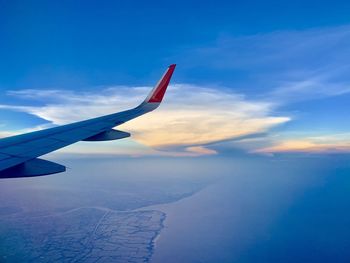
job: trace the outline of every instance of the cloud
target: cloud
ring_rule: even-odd
[[[206,66],[224,69],[244,69],[277,70],[281,71],[295,69],[293,73],[289,73],[290,77],[294,72],[314,72],[316,68],[320,68],[323,66],[347,61],[344,55],[343,51],[349,51],[350,33],[350,25],[336,27],[318,28],[301,30],[277,31],[245,36],[235,36],[228,34],[223,34],[218,37],[215,42],[210,45],[193,49],[188,52],[189,57],[183,59],[188,59],[199,58],[192,61],[191,65],[206,65]],[[208,64],[202,64],[203,61],[211,62]],[[299,62],[308,62],[303,64]]]
[[[190,146],[192,147],[188,147],[185,149],[189,152],[190,152],[200,155],[210,155],[217,154],[217,151],[201,146]]]
[[[270,100],[278,101],[283,104],[307,100],[313,100],[327,97],[331,97],[346,94],[350,92],[350,83],[334,83],[330,80],[323,76],[322,78],[318,77],[306,79],[298,81],[286,81],[278,88],[277,88],[267,95],[272,99]]]
[[[178,84],[171,86],[163,104],[160,109],[131,121],[117,128],[131,132],[133,138],[137,141],[156,150],[164,152],[170,152],[174,154],[173,149],[180,150],[188,155],[215,154],[216,152],[203,145],[215,142],[267,131],[276,126],[287,122],[291,119],[286,116],[273,116],[274,107],[273,103],[249,100],[242,95],[234,93],[228,90],[210,88],[187,84]],[[23,111],[59,125],[80,120],[107,114],[135,106],[140,103],[152,87],[110,87],[93,92],[80,92],[53,90],[48,90],[44,92],[40,90],[24,90],[8,93],[12,96],[43,101],[50,98],[50,103],[40,106],[22,106],[0,105],[0,107],[14,110]]]
[[[125,128],[135,134],[136,139],[148,145],[155,147],[166,147],[182,145],[201,145],[249,134],[266,131],[275,126],[290,121],[289,117],[272,116],[273,105],[265,102],[253,101],[249,101],[242,96],[231,92],[226,92],[215,89],[206,88],[190,85],[175,85],[169,95],[169,100],[163,105],[161,109],[153,113],[134,120],[124,125]]]
[[[275,142],[274,141],[274,145],[268,147],[257,149],[252,152],[259,153],[292,153],[290,152],[299,153],[321,153],[325,154],[330,153],[350,153],[350,133],[345,133],[343,134],[335,134],[319,136],[315,136],[299,138],[289,138]]]
[[[229,72],[230,83],[241,75],[245,76],[242,85],[250,86],[248,90],[254,90],[258,98],[266,98],[270,101],[282,103],[289,103],[301,100],[312,100],[325,97],[342,95],[350,92],[350,78],[349,74],[350,68],[350,25],[344,26],[298,30],[280,31],[244,36],[235,36],[228,34],[222,34],[212,43],[206,46],[187,50],[179,59],[183,64],[192,69],[204,68],[210,72],[215,72],[215,76],[226,76],[224,72]]]

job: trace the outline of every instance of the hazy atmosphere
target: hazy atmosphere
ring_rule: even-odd
[[[176,69],[162,103],[157,110],[121,125],[116,129],[132,133],[130,138],[105,142],[80,142],[44,156],[67,167],[67,172],[48,176],[0,180],[0,262],[303,262],[349,262],[350,186],[350,127],[349,123],[350,79],[350,4],[345,1],[215,1],[208,3],[201,1],[16,1],[0,0],[0,136],[5,137],[43,129],[113,113],[134,107],[141,103],[169,65],[176,63]]]

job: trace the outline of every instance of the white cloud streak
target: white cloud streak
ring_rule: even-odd
[[[254,87],[263,85],[264,90],[258,94],[267,97],[271,101],[276,101],[282,103],[317,99],[332,96],[337,96],[350,92],[350,59],[350,25],[335,27],[295,31],[278,31],[262,34],[243,36],[221,35],[212,45],[193,49],[182,55],[183,64],[193,68],[206,66],[208,70],[215,71],[217,75],[230,69],[231,73],[244,72],[250,76],[254,76],[255,83],[249,83]]]

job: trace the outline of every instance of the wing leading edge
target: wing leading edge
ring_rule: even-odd
[[[130,136],[129,133],[113,129],[113,128],[130,120],[154,110],[159,106],[163,98],[173,73],[176,65],[172,64],[167,70],[158,83],[141,104],[133,109],[107,115],[100,117],[52,128],[0,139],[0,178],[10,178],[39,176],[57,173],[65,171],[65,167],[59,164],[36,158],[42,155],[49,153],[79,141],[102,141],[122,139]]]

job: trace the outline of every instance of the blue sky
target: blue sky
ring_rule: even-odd
[[[98,153],[191,155],[208,154],[219,154],[226,151],[271,154],[288,151],[325,153],[350,151],[350,126],[348,121],[350,92],[350,23],[349,19],[350,3],[343,1],[214,1],[207,3],[200,1],[15,1],[0,0],[0,71],[0,123],[3,136],[64,123],[123,109],[137,104],[158,79],[168,64],[177,63],[173,84],[163,106],[155,113],[127,125],[123,128],[133,132],[135,140],[96,146]],[[71,148],[80,151],[92,148],[85,144]]]

